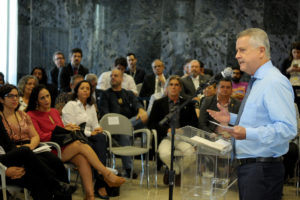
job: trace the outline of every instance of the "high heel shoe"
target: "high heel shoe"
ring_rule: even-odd
[[[110,187],[118,187],[122,185],[122,184],[126,182],[126,180],[124,178],[117,176],[111,172],[109,171],[107,174],[103,175],[104,179],[104,180],[108,185]]]

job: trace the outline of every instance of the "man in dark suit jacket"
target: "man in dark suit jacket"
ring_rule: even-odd
[[[169,128],[170,128],[170,124],[165,124],[162,126],[159,125],[159,122],[169,113],[170,107],[171,102],[175,100],[177,105],[177,103],[180,105],[185,102],[185,99],[179,96],[180,95],[175,93],[181,90],[182,84],[179,76],[172,76],[169,78],[169,82],[167,82],[167,96],[161,98],[155,101],[152,108],[148,121],[148,128],[152,129],[156,129],[158,134],[158,143],[166,136]],[[198,127],[198,122],[195,110],[195,106],[194,102],[192,102],[188,104],[188,105],[181,109],[180,113],[179,122],[179,127],[177,127],[177,128],[189,125],[196,127]],[[175,87],[173,82],[175,82],[177,88],[178,87],[177,91],[172,91],[170,90],[175,90],[171,87]]]
[[[161,126],[159,123],[169,112],[171,108],[175,105],[179,105],[179,106],[185,102],[185,99],[179,96],[182,86],[181,80],[179,76],[172,76],[168,79],[167,83],[167,96],[161,98],[155,101],[152,108],[148,121],[148,129],[156,129],[158,138],[158,144],[160,144],[162,140],[166,137],[170,127],[170,124],[168,123]],[[188,125],[198,127],[198,121],[195,110],[196,106],[193,102],[189,103],[180,110],[180,113],[176,121],[176,128],[184,127]],[[161,160],[158,163],[158,168],[160,168],[162,164]],[[168,152],[164,152],[164,155],[170,153]],[[164,181],[166,185],[169,182]],[[167,165],[170,163],[166,163]],[[166,179],[168,178],[164,178],[164,180]],[[160,155],[161,157],[161,152]]]
[[[24,146],[22,147],[16,148],[15,143],[10,139],[2,122],[2,119],[0,115],[0,148],[1,146],[0,155],[0,162],[7,167],[5,174],[8,178],[6,180],[8,184],[12,184],[27,188],[31,191],[31,196],[36,200],[53,200],[53,193],[57,198],[64,199],[71,199],[71,190],[69,185],[58,182],[58,180],[54,178],[56,174],[49,167],[42,163],[33,152],[29,148]]]
[[[128,67],[125,71],[125,72],[133,77],[136,84],[143,83],[145,74],[145,71],[143,69],[139,68],[137,68],[136,63],[137,63],[137,59],[134,53],[128,53],[127,55],[127,59]]]
[[[200,85],[205,83],[209,81],[210,77],[210,76],[203,74],[201,74],[201,69],[200,62],[197,60],[193,60],[189,62],[190,75],[183,78],[182,77],[183,88],[181,94],[183,96],[187,98],[195,95],[197,90]]]
[[[216,133],[218,132],[217,127],[216,125],[209,122],[210,121],[216,121],[208,114],[207,109],[216,110],[214,111],[218,111],[220,110],[216,107],[218,102],[221,106],[228,107],[228,111],[232,113],[238,113],[241,102],[237,99],[231,98],[232,88],[232,83],[230,78],[221,78],[217,85],[217,91],[216,95],[208,97],[204,97],[204,99],[201,105],[200,111],[199,124],[199,128],[204,130],[208,132],[212,132]]]
[[[85,77],[85,76],[89,71],[89,70],[80,64],[82,57],[82,50],[79,48],[73,48],[70,55],[71,62],[67,66],[60,69],[58,83],[59,91],[62,92],[69,92],[71,91],[70,86],[70,80],[73,75],[79,74]]]
[[[152,62],[152,64],[153,74],[147,75],[146,75],[139,95],[141,97],[146,97],[150,98],[150,97],[153,93],[162,92],[163,94],[163,88],[165,84],[166,80],[166,78],[164,75],[164,65],[162,61],[158,59],[157,59]]]
[[[59,51],[58,51],[53,54],[53,61],[55,64],[55,65],[51,71],[50,72],[50,80],[51,78],[50,82],[57,88],[58,88],[58,83],[59,69],[63,67],[65,67],[65,58],[63,53]]]

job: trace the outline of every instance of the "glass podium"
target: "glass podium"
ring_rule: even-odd
[[[182,142],[186,142],[192,145],[194,149],[194,154],[185,155],[183,151],[181,157],[179,153],[175,154],[177,158],[175,159],[181,159],[181,189],[182,199],[187,200],[212,199],[226,199],[226,194],[229,189],[237,180],[234,169],[231,165],[231,146],[230,139],[228,140],[216,136],[212,137],[212,134],[190,126],[187,126],[176,130],[175,140]],[[190,163],[187,165],[184,163]]]

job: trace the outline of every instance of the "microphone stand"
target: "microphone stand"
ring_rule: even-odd
[[[201,84],[197,89],[195,95],[188,98],[187,99],[186,101],[179,106],[177,105],[173,107],[170,111],[159,123],[160,126],[164,125],[165,123],[170,122],[171,128],[171,163],[169,173],[169,200],[172,200],[173,198],[173,192],[174,182],[175,172],[173,167],[174,155],[175,146],[174,143],[176,124],[176,117],[179,113],[179,111],[189,103],[195,97],[199,94],[203,92],[203,89],[208,85],[206,84]]]
[[[169,113],[169,114],[164,117],[159,123],[160,127],[161,126],[169,121],[171,125],[171,163],[169,173],[169,200],[172,200],[173,198],[173,192],[174,182],[175,172],[173,167],[174,153],[175,148],[174,143],[176,124],[176,117],[179,113],[179,111],[191,101],[193,97],[188,98],[184,103],[179,106],[178,105],[173,107],[173,108]]]

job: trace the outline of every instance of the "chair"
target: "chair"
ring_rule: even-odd
[[[151,133],[149,129],[142,129],[134,130],[132,126],[131,121],[126,117],[120,114],[114,113],[110,113],[104,115],[99,122],[104,131],[107,135],[109,143],[108,149],[110,154],[110,163],[112,168],[115,168],[115,162],[114,155],[125,156],[132,156],[134,160],[134,156],[141,155],[142,169],[142,175],[144,175],[143,154],[146,154],[146,159],[147,181],[147,187],[149,187],[149,157],[150,141]],[[141,147],[136,146],[132,146],[112,147],[112,135],[123,135],[132,136],[133,142],[135,135],[138,133],[146,133],[146,147],[142,147],[143,143],[141,143]],[[131,171],[131,179],[133,172],[133,165]],[[140,182],[142,185],[142,176]],[[112,164],[112,160],[114,161]]]
[[[141,90],[143,83],[140,83],[136,85],[138,94],[138,97]]]
[[[154,151],[155,167],[155,186],[157,189],[157,173],[158,157],[158,146],[157,142],[158,144],[157,137],[157,131],[155,129],[151,129],[151,132],[153,136],[154,142]]]
[[[3,200],[7,200],[7,194],[6,190],[11,191],[11,193],[18,193],[22,192],[23,189],[24,191],[25,200],[30,200],[30,196],[28,190],[26,188],[22,188],[18,186],[12,185],[7,185],[6,182],[6,177],[5,173],[6,169],[6,165],[5,167],[1,162],[0,165],[0,170],[1,180],[1,184],[0,189],[2,190]]]

